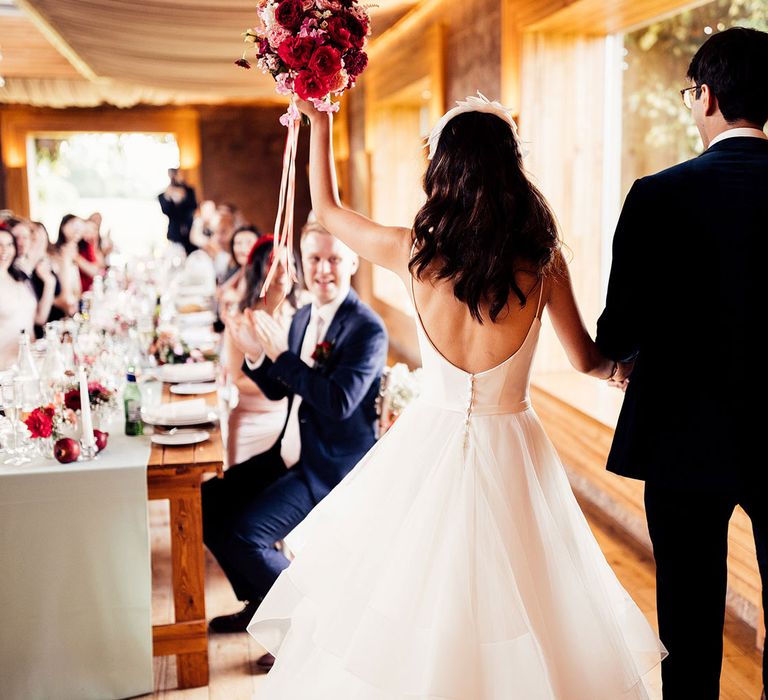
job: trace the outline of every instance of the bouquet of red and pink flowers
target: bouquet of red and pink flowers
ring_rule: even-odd
[[[319,111],[338,111],[338,103],[332,102],[332,95],[338,95],[355,84],[357,78],[367,66],[368,58],[364,49],[370,30],[370,20],[366,6],[360,5],[357,0],[260,0],[257,10],[261,26],[245,31],[245,41],[255,47],[257,54],[257,64],[264,73],[269,72],[277,81],[277,93],[297,96],[312,103]],[[300,116],[293,102],[281,121],[286,125]],[[251,67],[245,54],[235,63],[246,68]]]

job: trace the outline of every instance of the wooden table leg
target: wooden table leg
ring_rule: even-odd
[[[209,682],[207,635],[205,622],[204,575],[204,554],[202,532],[202,507],[200,491],[201,475],[190,475],[195,481],[194,487],[183,490],[181,495],[170,499],[170,514],[173,591],[176,623],[198,623],[192,627],[197,630],[202,629],[202,646],[200,633],[196,634],[198,644],[192,645],[199,650],[176,654],[178,688],[188,688],[204,686]]]

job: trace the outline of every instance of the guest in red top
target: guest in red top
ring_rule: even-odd
[[[102,272],[104,267],[104,259],[99,247],[99,224],[94,219],[83,220],[83,236],[78,245],[78,255],[75,261],[79,270],[82,292],[90,291],[94,277]]]

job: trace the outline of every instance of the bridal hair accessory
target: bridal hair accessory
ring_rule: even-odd
[[[250,265],[252,264],[254,256],[257,250],[266,244],[274,242],[274,234],[265,234],[258,238],[252,247],[249,253],[247,260],[247,264]]]
[[[365,49],[370,31],[369,5],[361,5],[359,0],[259,0],[257,7],[259,25],[243,33],[246,49],[236,65],[248,69],[252,66],[245,56],[250,51],[255,54],[258,67],[275,79],[277,93],[290,97],[289,109],[279,120],[288,129],[285,147],[277,212],[274,229],[275,241],[273,259],[261,291],[263,298],[276,273],[278,263],[282,262],[292,281],[299,280],[291,252],[293,240],[295,187],[295,163],[301,114],[297,105],[297,99],[309,101],[320,112],[336,112],[340,105],[331,99],[352,87],[369,62]]]
[[[469,96],[463,101],[457,101],[457,106],[445,113],[430,132],[426,144],[429,148],[428,159],[432,160],[436,150],[443,130],[450,120],[461,114],[471,112],[481,112],[493,114],[509,124],[516,141],[520,146],[516,123],[513,118],[511,109],[504,106],[497,101],[491,101],[478,91],[476,96]],[[522,151],[523,156],[527,155],[527,151]]]

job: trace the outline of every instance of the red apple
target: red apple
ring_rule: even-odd
[[[97,452],[101,452],[107,445],[109,433],[98,430],[93,430],[97,451]]]
[[[62,438],[57,440],[54,446],[54,457],[61,463],[69,463],[77,460],[80,454],[80,446],[78,442],[71,438]]]

